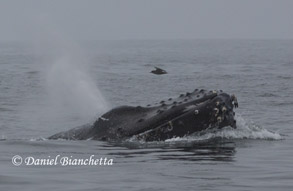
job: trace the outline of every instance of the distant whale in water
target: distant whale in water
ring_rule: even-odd
[[[234,107],[238,107],[238,103],[236,97],[220,91],[208,91],[195,89],[193,92],[179,95],[179,97],[174,99],[170,98],[154,105],[153,106],[149,105],[145,107],[137,106],[138,107],[128,106],[123,106],[115,108],[106,113],[100,117],[91,125],[86,125],[53,135],[49,139],[61,139],[84,140],[88,139],[99,140],[121,140],[133,137],[137,138],[138,140],[151,141],[161,141],[175,137],[181,137],[210,128],[221,128],[226,126],[230,126],[236,129],[236,121],[234,117],[235,114],[233,110]]]
[[[168,73],[164,70],[160,68],[156,67],[155,66],[155,70],[152,70],[151,73],[159,75],[166,74]]]

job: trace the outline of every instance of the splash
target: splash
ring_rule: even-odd
[[[136,147],[143,147],[141,148],[150,147],[175,146],[193,146],[194,143],[199,144],[221,139],[226,140],[248,139],[255,140],[281,140],[284,138],[280,134],[273,132],[269,131],[266,129],[256,125],[252,122],[249,122],[242,118],[240,114],[236,114],[235,118],[237,122],[237,129],[233,129],[232,127],[227,127],[220,129],[209,129],[204,131],[198,132],[188,136],[182,137],[177,137],[165,140],[166,141],[161,141],[147,142],[143,140],[137,139],[135,135],[126,141],[129,144],[135,144]]]
[[[226,127],[221,129],[222,130],[215,129],[207,130],[202,132],[196,133],[192,135],[180,138],[178,137],[166,140],[165,142],[190,141],[201,141],[210,140],[218,138],[227,139],[251,139],[272,140],[282,140],[283,138],[281,135],[275,132],[268,131],[268,130],[259,126],[258,126],[252,122],[249,122],[244,119],[240,114],[236,114],[235,118],[237,122],[237,129],[234,129],[230,127]]]

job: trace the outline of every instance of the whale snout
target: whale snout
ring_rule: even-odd
[[[216,117],[215,121],[217,121],[219,129],[220,128],[222,128],[226,126],[231,126],[232,128],[236,128],[235,112],[232,110],[234,109],[233,104],[234,98],[229,95],[225,93],[221,93],[223,94],[219,94],[213,101],[213,105],[215,106],[214,111],[214,117]]]

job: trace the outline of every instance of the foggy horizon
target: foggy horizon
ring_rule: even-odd
[[[289,19],[293,17],[293,1],[284,0],[280,1],[267,0],[247,1],[224,0],[220,1],[201,1],[203,0],[191,1],[187,0],[183,1],[166,0],[152,1],[135,1],[131,0],[119,1],[93,1],[89,0],[83,1],[69,0],[54,1],[38,1],[34,0],[20,1],[16,1],[0,0],[0,16],[1,30],[0,41],[31,41],[35,40],[36,36],[46,36],[46,33],[57,33],[77,41],[106,40],[125,40],[192,39],[293,39],[293,21]]]

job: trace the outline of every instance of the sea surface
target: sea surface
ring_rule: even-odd
[[[271,190],[286,191],[293,190],[293,63],[293,40],[149,40],[76,42],[68,41],[49,40],[43,43],[0,42],[0,190],[7,191],[20,190],[24,191],[39,190],[45,191],[58,190],[125,190],[129,191],[136,190],[199,190],[248,191],[252,190],[265,191]],[[132,139],[122,142],[47,140],[48,136],[88,123],[93,123],[96,118],[111,108],[122,105],[147,105],[191,91],[197,88],[210,90],[217,89],[237,96],[240,107],[236,109],[237,129],[228,127],[216,131],[212,130],[181,138],[174,138],[160,142],[137,142]],[[86,159],[93,155],[95,159],[102,158],[112,159],[113,165],[67,165],[63,166],[59,163],[55,165],[26,165],[25,160],[28,156],[37,159],[53,159],[57,157],[68,157],[74,159]],[[168,71],[167,75],[155,75],[150,72],[155,65]],[[23,158],[22,164],[17,166],[12,163],[12,159],[16,154]]]

